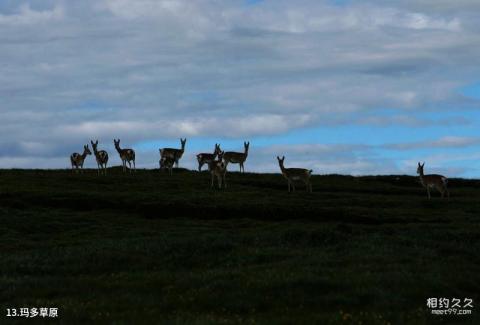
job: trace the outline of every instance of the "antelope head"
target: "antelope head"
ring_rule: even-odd
[[[184,150],[187,138],[186,140],[186,138],[184,139],[180,138],[181,143],[181,147],[183,151]]]
[[[97,142],[93,142],[93,140],[91,140],[91,144],[94,151],[94,153],[97,149],[98,144],[98,140],[95,141]]]
[[[422,175],[424,171],[424,168],[425,162],[422,164],[419,163],[421,162],[418,162],[417,173],[418,174]]]
[[[87,155],[91,155],[91,152],[88,146],[88,144],[86,145],[84,145],[84,153]]]

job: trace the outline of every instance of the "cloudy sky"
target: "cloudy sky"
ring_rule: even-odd
[[[480,2],[471,0],[350,1],[346,0],[82,0],[1,0],[0,8],[0,168],[65,168],[69,166],[69,154],[80,150],[91,139],[99,139],[101,149],[109,150],[111,164],[118,165],[120,161],[113,147],[113,138],[121,138],[121,145],[137,150],[137,166],[154,169],[158,164],[158,147],[179,147],[179,137],[187,137],[186,153],[181,163],[182,167],[195,168],[195,153],[212,151],[215,143],[220,142],[224,150],[242,150],[244,139],[252,143],[246,171],[278,171],[275,155],[286,155],[285,166],[312,168],[316,174],[334,173],[355,174],[414,174],[416,161],[426,161],[426,171],[461,177],[480,177]],[[94,157],[88,157],[86,166],[95,167]]]

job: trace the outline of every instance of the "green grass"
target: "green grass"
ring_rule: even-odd
[[[287,193],[287,182],[278,174],[227,174],[228,190],[210,190],[210,174],[176,170],[172,176],[164,172],[139,170],[136,175],[122,175],[118,169],[111,169],[107,177],[98,177],[92,169],[79,176],[63,170],[0,170],[0,303],[2,307],[1,323],[27,322],[23,319],[5,317],[7,308],[34,307],[59,307],[58,323],[171,324],[251,323],[268,324],[437,324],[479,324],[480,320],[476,311],[480,290],[480,181],[456,179],[450,180],[451,201],[440,200],[437,192],[430,202],[416,178],[405,176],[352,177],[335,175],[313,176],[313,194],[306,193],[299,185],[296,193]],[[430,316],[426,298],[474,298],[473,314],[466,316]]]

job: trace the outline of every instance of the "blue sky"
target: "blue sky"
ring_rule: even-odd
[[[450,177],[479,177],[480,75],[480,3],[466,0],[454,2],[443,0],[394,1],[246,0],[242,1],[188,0],[106,0],[74,2],[58,0],[4,1],[0,4],[0,113],[5,126],[0,130],[0,168],[68,168],[68,156],[92,139],[99,139],[101,147],[110,152],[112,165],[121,164],[113,148],[113,138],[122,138],[122,145],[136,148],[139,167],[154,168],[158,163],[158,147],[178,147],[180,136],[188,139],[182,166],[195,169],[195,153],[212,151],[216,142],[227,150],[242,150],[244,140],[252,142],[246,169],[252,171],[278,172],[275,155],[286,155],[286,165],[313,169],[316,174],[338,173],[358,175],[369,174],[415,174],[416,161],[426,161],[426,172],[442,173]],[[91,156],[85,165],[95,167]]]

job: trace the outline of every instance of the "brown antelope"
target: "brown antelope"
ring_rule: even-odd
[[[305,169],[301,168],[284,168],[284,161],[285,157],[284,156],[281,158],[277,156],[277,158],[283,176],[287,179],[288,183],[288,192],[290,192],[292,187],[295,192],[295,188],[294,181],[304,181],[307,191],[312,192],[312,186],[310,180],[312,170]]]
[[[132,149],[124,149],[120,148],[120,139],[116,140],[114,138],[114,144],[117,151],[122,161],[123,168],[123,172],[126,172],[126,164],[128,163],[130,171],[131,173],[132,171],[131,166],[131,162],[133,162],[134,169],[136,172],[135,161],[135,151]]]
[[[211,175],[211,186],[213,189],[214,185],[214,178],[217,177],[218,183],[218,187],[221,188],[223,183],[224,188],[228,187],[227,186],[225,177],[226,173],[226,165],[223,159],[224,155],[224,151],[219,151],[217,160],[212,160],[209,164],[209,168]]]
[[[107,151],[103,150],[98,151],[97,146],[98,148],[98,141],[97,139],[94,143],[92,139],[91,142],[94,154],[96,158],[98,171],[99,176],[101,168],[103,172],[106,176],[107,170],[107,165],[109,157]]]
[[[91,155],[91,152],[88,146],[88,144],[86,145],[84,145],[84,149],[83,154],[76,153],[76,152],[71,154],[70,159],[72,167],[72,173],[74,170],[75,167],[77,172],[79,167],[83,170],[83,166],[85,159],[87,155]]]
[[[166,156],[162,157],[161,157],[159,161],[159,170],[165,169],[165,168],[169,170],[170,175],[172,175],[172,169],[175,162],[175,161],[172,157]],[[161,150],[160,148],[159,150]]]
[[[243,153],[239,152],[225,152],[223,158],[225,162],[225,166],[227,167],[229,163],[238,163],[240,166],[240,172],[244,171],[244,162],[246,161],[248,154],[249,146],[249,142],[244,142],[244,151]]]
[[[180,139],[181,145],[181,149],[171,148],[166,148],[160,149],[160,156],[163,157],[168,157],[173,158],[175,162],[175,166],[178,167],[179,160],[183,155],[185,148],[186,140],[188,139],[184,138],[186,139]]]
[[[198,171],[201,172],[201,169],[204,164],[207,164],[209,167],[210,162],[214,161],[218,153],[221,151],[220,146],[219,144],[215,144],[215,148],[213,154],[211,153],[200,153],[196,155],[196,156],[198,163]]]
[[[435,174],[424,175],[424,167],[425,163],[421,164],[418,161],[417,173],[419,174],[421,185],[427,189],[427,193],[429,200],[431,197],[430,192],[430,188],[436,188],[441,194],[442,199],[446,192],[448,198],[450,197],[449,192],[447,188],[448,179],[444,176]]]

